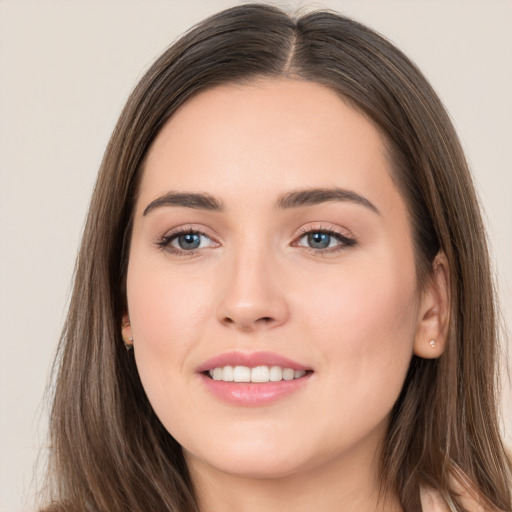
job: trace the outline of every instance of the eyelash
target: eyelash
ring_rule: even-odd
[[[339,252],[349,247],[356,245],[356,240],[345,235],[331,228],[318,227],[320,228],[302,228],[299,235],[295,240],[292,245],[296,247],[301,247],[317,255],[325,255]],[[201,237],[205,237],[211,240],[213,245],[219,245],[213,239],[203,232],[191,227],[183,227],[164,235],[157,241],[156,245],[161,249],[175,255],[184,257],[197,255],[201,248],[188,250],[175,248],[171,245],[178,237],[186,235],[197,235]],[[316,248],[299,245],[300,240],[309,235],[319,233],[333,237],[337,240],[338,244],[332,247],[320,248]]]
[[[357,243],[355,239],[349,237],[332,228],[325,228],[321,226],[317,228],[302,228],[300,231],[300,235],[294,245],[303,238],[309,235],[321,233],[335,238],[339,243],[335,246],[321,249],[310,247],[300,246],[307,250],[311,251],[315,254],[326,255],[339,252],[349,247],[353,246]]]
[[[187,250],[175,248],[170,244],[180,236],[189,235],[197,235],[201,237],[205,237],[211,240],[215,243],[208,235],[201,231],[197,229],[190,227],[185,226],[162,236],[157,242],[157,246],[161,249],[166,251],[174,255],[181,256],[191,256],[196,255],[199,249]]]

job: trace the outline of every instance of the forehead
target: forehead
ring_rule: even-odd
[[[279,193],[295,188],[336,186],[360,190],[376,195],[394,187],[390,176],[391,170],[383,137],[373,123],[346,102],[333,90],[317,83],[284,79],[263,79],[247,84],[230,84],[218,86],[199,93],[179,108],[158,134],[147,156],[141,186],[141,194],[158,195],[169,189],[195,189],[221,195],[235,193],[235,197],[249,190],[255,198],[260,191],[267,194],[271,191]]]

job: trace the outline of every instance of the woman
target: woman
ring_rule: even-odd
[[[471,179],[457,137],[440,101],[415,66],[396,48],[363,25],[331,13],[319,12],[294,19],[273,7],[253,4],[227,10],[199,24],[160,57],[137,86],[119,119],[100,170],[80,251],[72,300],[61,344],[52,420],[52,473],[56,487],[55,506],[67,510],[171,510],[175,511],[260,510],[511,510],[510,469],[498,431],[494,385],[496,337],[493,296],[484,231]]]

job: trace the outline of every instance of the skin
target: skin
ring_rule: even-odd
[[[444,348],[447,308],[445,261],[439,257],[431,283],[420,291],[406,205],[391,177],[392,170],[381,134],[368,120],[324,86],[303,81],[262,79],[250,85],[224,85],[202,92],[184,104],[160,132],[148,153],[136,205],[127,278],[128,311],[124,319],[123,337],[133,336],[137,367],[150,402],[164,425],[183,447],[201,506],[207,512],[273,510],[402,510],[392,492],[378,503],[378,459],[392,408],[400,392],[413,352],[423,357],[438,357]],[[196,369],[209,358],[233,350],[245,352],[271,351],[297,361],[314,371],[298,391],[262,407],[243,407],[223,402],[209,393]],[[334,200],[292,208],[280,208],[275,205],[283,195],[296,190],[336,187],[351,191],[367,199],[375,208],[353,201]],[[144,215],[147,206],[170,191],[209,194],[223,203],[223,212],[183,206],[157,205]],[[202,231],[201,246],[194,251],[179,250],[178,238],[171,239],[177,228]],[[332,235],[328,249],[312,248],[305,232],[321,232],[328,229],[356,242],[348,246]],[[158,245],[166,235],[167,247]]]

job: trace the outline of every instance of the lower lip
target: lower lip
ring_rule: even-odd
[[[246,406],[261,406],[266,405],[288,396],[301,390],[309,380],[311,373],[308,373],[301,378],[285,381],[262,383],[246,383],[226,382],[218,380],[214,380],[203,374],[199,374],[208,391],[223,401],[233,405]]]

